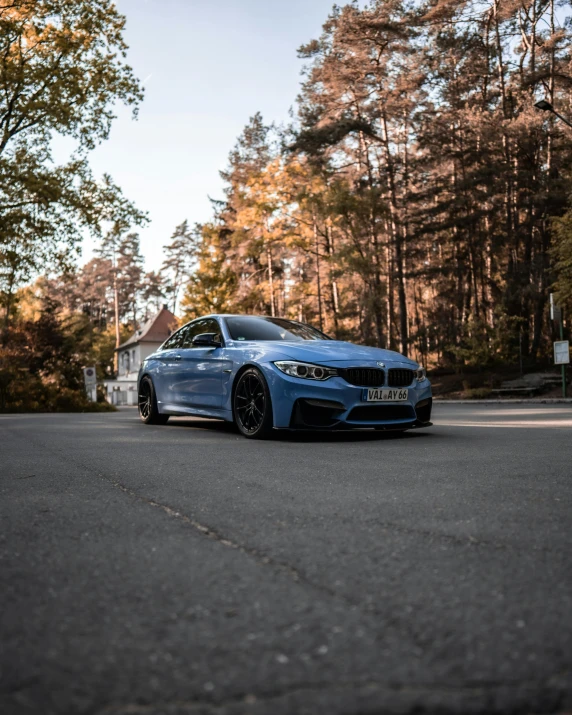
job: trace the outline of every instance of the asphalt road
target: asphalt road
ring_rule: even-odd
[[[370,432],[328,435],[283,436],[269,442],[249,442],[221,423],[180,419],[164,427],[140,425],[133,409],[105,415],[0,415],[0,714],[170,715],[432,713],[563,713],[572,711],[572,406],[445,405],[436,407],[434,428],[399,436]]]

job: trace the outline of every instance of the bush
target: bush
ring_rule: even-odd
[[[100,371],[113,354],[113,337],[109,331],[96,331],[85,316],[62,316],[61,306],[53,299],[44,296],[38,318],[15,321],[0,347],[0,412],[92,412],[115,411],[114,407],[103,401],[103,396],[98,393],[98,403],[89,401],[85,392],[82,366],[97,364]]]
[[[116,411],[115,407],[106,402],[90,402],[83,391],[66,387],[61,387],[52,382],[45,382],[40,376],[31,374],[26,369],[16,369],[12,367],[0,369],[0,413],[46,412],[109,412]]]

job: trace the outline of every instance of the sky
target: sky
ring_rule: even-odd
[[[132,120],[130,111],[119,106],[109,139],[90,154],[90,163],[96,176],[109,173],[128,198],[150,215],[151,223],[139,231],[147,270],[158,270],[163,259],[162,247],[169,239],[176,225],[187,219],[191,225],[208,219],[212,215],[208,197],[222,198],[223,183],[218,174],[226,165],[228,155],[249,117],[260,111],[266,122],[285,123],[299,91],[303,62],[297,58],[297,47],[318,36],[334,0],[117,0],[118,7],[127,18],[125,38],[130,47],[127,60],[146,88],[137,122]],[[93,241],[86,239],[83,248],[82,263],[92,257]]]

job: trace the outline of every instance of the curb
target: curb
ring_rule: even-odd
[[[532,405],[547,404],[572,404],[572,398],[548,398],[544,399],[540,398],[536,398],[497,399],[476,399],[472,400],[464,399],[455,400],[449,399],[441,399],[433,397],[433,404],[513,404],[528,404]]]

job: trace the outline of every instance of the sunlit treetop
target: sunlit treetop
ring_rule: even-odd
[[[0,155],[15,138],[41,140],[53,131],[78,138],[82,147],[91,148],[108,136],[116,101],[132,106],[135,114],[143,95],[142,87],[125,60],[127,46],[123,38],[125,20],[111,0],[0,0]]]

